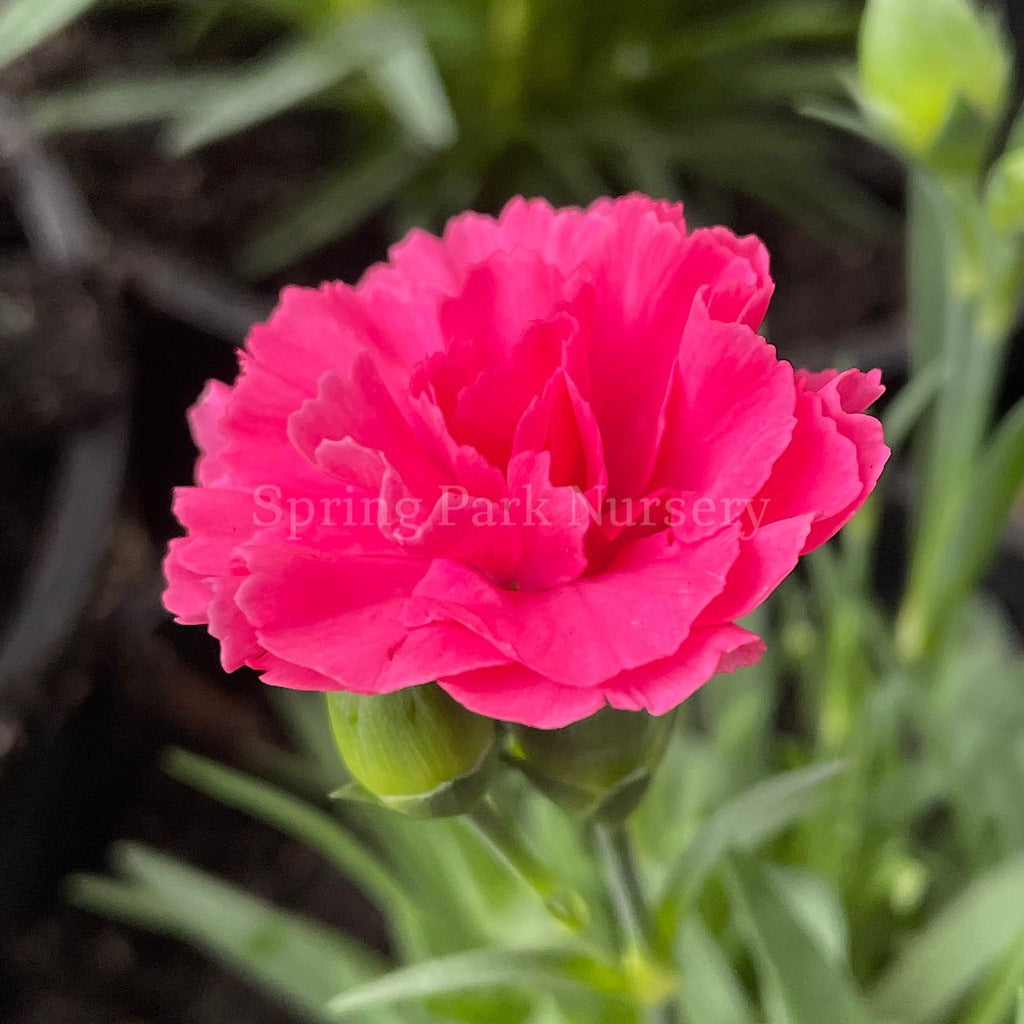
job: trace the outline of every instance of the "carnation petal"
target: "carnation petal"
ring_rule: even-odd
[[[200,575],[215,576],[232,573],[242,564],[237,552],[240,545],[249,539],[255,530],[254,518],[256,511],[252,494],[244,491],[209,487],[187,487],[175,489],[173,509],[177,518],[189,532],[189,537],[179,539],[176,545],[176,559],[179,564]]]
[[[694,630],[672,656],[624,673],[604,684],[603,690],[610,705],[627,710],[645,710],[654,715],[661,715],[680,704],[717,673],[731,671],[754,664],[759,660],[764,650],[764,643],[758,636],[733,624]]]
[[[207,622],[207,609],[212,598],[211,588],[204,577],[181,563],[181,550],[189,538],[176,538],[171,540],[163,566],[163,570],[167,585],[162,596],[164,606],[174,615],[177,622],[184,625],[203,624]]]
[[[513,571],[513,581],[520,591],[537,591],[560,586],[578,578],[588,566],[583,542],[591,522],[589,504],[579,489],[569,486],[554,486],[551,481],[551,454],[527,452],[516,456],[509,465],[509,494],[511,518],[520,531],[520,555]]]
[[[737,516],[744,504],[756,495],[770,477],[773,465],[791,441],[795,424],[796,387],[792,367],[776,358],[775,349],[743,323],[722,324],[712,320],[700,301],[695,305],[685,332],[662,415],[657,462],[651,481],[653,486],[694,493],[714,505],[735,504]],[[713,525],[721,525],[724,514]]]
[[[840,433],[833,418],[826,414],[820,397],[814,393],[803,391],[797,397],[796,422],[790,443],[774,465],[770,478],[754,500],[755,509],[765,511],[765,520],[769,522],[792,518],[812,513],[818,522],[832,517],[855,500],[861,489],[855,446]]]
[[[551,455],[551,481],[557,485],[572,485],[592,498],[596,489],[607,491],[607,473],[601,431],[592,407],[583,397],[573,379],[560,367],[546,383],[541,393],[528,405],[516,427],[512,448],[513,454],[545,451]]]
[[[340,687],[358,692],[377,692],[393,683],[387,668],[408,632],[400,623],[403,605],[423,573],[424,564],[398,552],[344,552],[269,545],[246,550],[245,555],[250,574],[238,590],[237,603],[256,631],[261,645],[278,657],[309,668],[339,682]]]
[[[344,376],[348,375],[357,357],[370,352],[386,374],[404,378],[404,369],[430,352],[432,339],[424,340],[422,333],[397,330],[385,319],[375,317],[359,292],[340,282],[330,282],[315,288],[288,287],[282,291],[278,306],[268,321],[253,328],[247,340],[247,350],[264,369],[309,397],[315,395],[320,377],[325,370],[332,369]]]
[[[479,670],[451,676],[446,675],[438,680],[440,686],[457,701],[471,711],[500,720],[543,729],[556,729],[587,717],[599,710],[606,703],[599,689],[584,689],[559,684],[520,664],[513,663],[502,667]]]
[[[600,302],[591,356],[592,402],[605,431],[610,488],[618,494],[637,494],[646,482],[654,460],[662,410],[675,362],[680,356],[680,344],[695,306],[732,320],[747,307],[751,298],[769,284],[727,238],[737,242],[729,232],[697,231],[690,237],[648,212],[629,220],[622,218],[609,250],[591,271]]]
[[[236,599],[238,590],[244,580],[243,576],[217,578],[212,585],[213,597],[208,608],[209,631],[221,644],[220,660],[225,672],[232,672],[244,666],[257,663],[263,652],[255,631],[238,606]]]
[[[244,354],[240,360],[241,372],[226,405],[218,427],[225,439],[217,453],[216,462],[221,474],[237,488],[255,489],[268,484],[290,493],[309,497],[336,493],[337,482],[318,471],[293,445],[287,431],[288,418],[310,395],[271,372],[250,356]]]
[[[565,685],[595,686],[622,671],[665,656],[678,648],[698,615],[723,588],[726,572],[738,554],[738,528],[730,528],[696,545],[684,546],[664,533],[632,543],[605,572],[546,591],[530,593],[502,590],[473,569],[454,561],[436,560],[420,582],[407,608],[407,622],[413,626],[442,620],[462,623],[540,674]]]
[[[385,463],[391,465],[413,492],[420,495],[431,494],[451,480],[441,460],[414,427],[385,384],[374,362],[364,353],[356,357],[349,378],[330,371],[321,376],[317,397],[308,400],[289,418],[288,433],[293,443],[314,465],[350,484],[369,486],[379,491]],[[381,452],[379,476],[373,481],[374,452]]]
[[[889,455],[878,419],[858,412],[848,412],[843,406],[844,394],[854,407],[876,395],[879,386],[877,371],[869,375],[850,370],[846,373],[802,374],[798,388],[797,421],[790,446],[774,466],[771,478],[752,504],[766,509],[768,522],[813,512],[815,517],[802,553],[808,552],[828,540],[845,524],[871,492]]]
[[[852,444],[856,452],[857,470],[860,486],[854,497],[841,511],[813,525],[805,550],[810,551],[836,534],[849,520],[873,490],[891,453],[885,444],[881,422],[875,417],[862,414],[863,410],[881,395],[884,389],[880,381],[880,371],[874,370],[867,373],[852,369],[828,377],[823,374],[804,377],[805,386],[816,390],[822,399],[825,411],[835,422],[839,433]]]
[[[810,532],[813,518],[810,514],[754,527],[750,516],[756,516],[756,509],[751,509],[743,523],[744,530],[750,530],[749,536],[742,536],[739,554],[729,572],[722,594],[710,603],[700,617],[702,623],[725,622],[741,618],[760,605],[794,569]]]
[[[204,486],[215,486],[231,479],[219,462],[218,455],[226,439],[221,426],[232,391],[230,386],[218,380],[210,380],[188,414],[188,419],[194,441],[200,452],[195,471],[196,482]]]
[[[474,381],[460,391],[452,417],[452,426],[457,437],[468,441],[495,466],[506,466],[511,455],[517,425],[530,403],[542,390],[558,366],[567,339],[577,329],[574,320],[565,313],[552,318],[531,322],[514,345],[505,363],[499,362],[494,368],[481,371]]]

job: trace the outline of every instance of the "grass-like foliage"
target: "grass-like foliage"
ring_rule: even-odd
[[[778,679],[798,664],[806,671],[824,652],[802,644],[796,619],[787,654],[713,685],[683,708],[664,762],[631,827],[655,915],[657,974],[633,971],[622,958],[594,844],[512,772],[494,795],[528,837],[537,857],[558,870],[587,901],[591,919],[578,933],[556,924],[531,891],[463,819],[413,821],[367,803],[325,801],[320,795],[344,781],[319,695],[285,693],[278,700],[302,753],[255,752],[251,764],[261,778],[177,750],[167,755],[167,771],[207,795],[255,817],[321,854],[383,911],[395,950],[391,962],[337,933],[155,852],[126,844],[113,851],[116,877],[80,876],[70,886],[74,902],[109,916],[174,935],[205,950],[308,1019],[322,1021],[614,1024],[652,1020],[650,1005],[678,981],[680,1019],[687,1024],[999,1024],[1011,1021],[1024,971],[1024,840],[1017,814],[1024,771],[1019,745],[1024,723],[1024,667],[998,615],[977,604],[957,641],[964,656],[951,661],[930,691],[921,692],[899,671],[881,678],[858,709],[844,760],[824,760],[829,738],[814,726],[780,737]],[[785,703],[805,723],[820,721],[827,700],[809,674]],[[904,759],[892,734],[897,709],[922,748]]]
[[[745,193],[816,226],[870,232],[878,229],[879,210],[850,179],[835,170],[827,131],[797,115],[795,105],[835,96],[848,65],[858,9],[844,0],[730,0],[710,5],[692,0],[645,0],[632,4],[579,4],[550,0],[374,0],[358,3],[317,0],[262,0],[257,4],[166,0],[176,9],[184,40],[201,41],[205,59],[186,57],[181,72],[153,78],[98,78],[29,103],[41,131],[122,127],[152,120],[164,124],[162,143],[168,155],[192,152],[302,105],[337,110],[347,139],[344,157],[258,227],[240,261],[250,274],[265,274],[353,228],[382,207],[393,213],[396,237],[412,224],[435,228],[464,208],[494,209],[514,193],[539,194],[564,204],[635,189],[663,197],[685,196],[695,213],[713,213],[723,197]],[[89,5],[87,0],[15,0],[0,21],[0,65]],[[262,43],[254,57],[242,63],[210,58],[220,41]]]

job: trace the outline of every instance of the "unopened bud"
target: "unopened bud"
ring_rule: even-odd
[[[606,822],[622,821],[631,814],[645,793],[654,770],[661,761],[672,728],[673,714],[654,718],[646,713],[605,708],[589,718],[560,729],[543,730],[520,726],[511,727],[506,754],[540,790],[561,806],[583,817]]]
[[[464,813],[471,809],[485,792],[493,763],[496,729],[493,721],[476,715],[456,703],[434,683],[377,695],[360,695],[343,692],[329,692],[327,699],[331,726],[340,755],[353,778],[376,802],[402,813],[420,817],[439,817]]]
[[[980,168],[1007,99],[1011,67],[1010,47],[1000,27],[989,13],[979,10],[971,0],[869,0],[861,25],[859,48],[859,86],[866,113],[875,126],[912,155],[941,171],[972,172]]]

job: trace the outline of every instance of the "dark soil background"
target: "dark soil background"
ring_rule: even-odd
[[[259,212],[279,202],[341,148],[342,130],[332,117],[293,113],[184,160],[163,161],[146,130],[64,137],[47,146],[51,167],[64,168],[86,207],[85,243],[63,257],[32,228],[22,172],[43,180],[0,130],[0,295],[9,297],[0,308],[0,646],[0,669],[18,668],[19,686],[0,694],[0,1020],[15,1024],[204,1024],[284,1022],[292,1017],[183,945],[92,918],[62,902],[60,881],[69,870],[102,867],[105,847],[126,836],[171,852],[279,902],[383,944],[378,920],[345,884],[309,851],[165,778],[154,764],[160,748],[174,741],[231,761],[254,734],[283,743],[259,682],[247,672],[226,677],[218,667],[215,645],[200,630],[171,627],[159,605],[161,551],[175,528],[169,512],[171,487],[189,481],[194,456],[183,415],[208,376],[230,378],[246,324],[265,313],[283,281],[355,280],[367,264],[383,256],[388,235],[385,217],[256,288],[235,279],[231,258]],[[882,365],[894,384],[901,374],[901,255],[897,236],[878,243],[811,237],[765,209],[738,201],[732,226],[762,235],[772,252],[777,286],[771,321],[772,338],[792,361],[822,366],[840,354],[863,365]],[[124,13],[87,19],[0,77],[0,88],[16,100],[38,85],[54,86],[98,67],[151,68],[168,63],[159,17]],[[840,159],[896,212],[901,202],[899,171],[859,144],[844,143]],[[43,594],[42,613],[19,633],[32,592]]]

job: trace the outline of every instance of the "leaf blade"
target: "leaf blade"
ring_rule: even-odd
[[[728,959],[697,914],[691,914],[685,918],[677,936],[676,959],[684,981],[680,988],[679,998],[686,1017],[695,1024],[757,1024],[757,1018],[741,982],[734,972]]]
[[[1018,401],[1002,421],[983,456],[972,485],[973,498],[968,509],[968,514],[955,549],[959,554],[955,565],[950,573],[940,607],[960,600],[981,577],[998,542],[1015,500],[1024,486],[1024,399]]]
[[[336,1016],[382,1008],[395,1004],[504,986],[569,994],[592,994],[595,989],[623,995],[628,991],[626,984],[613,970],[569,952],[549,949],[479,949],[424,961],[394,970],[388,974],[353,987],[334,996],[327,1005],[328,1012]]]
[[[172,749],[164,756],[163,765],[169,775],[220,802],[265,823],[316,851],[346,875],[364,894],[378,903],[383,910],[396,914],[415,914],[417,908],[409,895],[382,861],[329,815],[298,798],[263,781],[181,749]]]
[[[682,853],[671,870],[664,891],[665,897],[680,889],[686,902],[695,897],[709,874],[727,852],[736,849],[748,851],[765,842],[802,817],[812,809],[823,785],[837,777],[845,767],[845,762],[833,761],[783,772],[757,783],[722,805],[710,816]]]
[[[398,143],[363,155],[355,161],[329,171],[253,236],[242,252],[241,271],[249,277],[260,277],[281,269],[294,260],[346,233],[394,196],[420,169],[420,158]]]
[[[1024,855],[1006,862],[974,882],[914,939],[870,993],[870,1002],[878,1016],[898,1019],[905,1024],[927,1024],[940,1020],[1001,956],[1005,955],[1024,927]]]
[[[28,98],[25,105],[28,118],[37,131],[43,134],[123,128],[162,120],[176,116],[216,88],[224,84],[225,76],[212,73],[197,72],[174,75],[161,75],[143,78],[115,78],[93,81]]]
[[[96,4],[99,0],[12,0],[0,12],[0,69],[27,53],[36,46],[68,25]]]
[[[780,894],[770,872],[752,860],[735,858],[727,874],[727,885],[755,960],[770,1021],[775,1024],[822,1024],[822,1007],[828,1007],[828,1024],[874,1024],[866,1003],[847,972],[822,951]]]
[[[1018,995],[1024,982],[1024,932],[1022,932],[1003,964],[998,967],[964,1019],[964,1024],[1003,1024],[1018,1005]]]
[[[132,844],[121,844],[114,852],[125,881],[92,876],[78,876],[70,881],[70,900],[83,908],[138,926],[171,935],[205,951],[285,1003],[315,1019],[328,1020],[322,1006],[341,983],[356,984],[379,974],[381,966],[371,952],[350,939],[319,924],[273,906],[232,885],[166,855]],[[372,1018],[382,1024],[400,1024],[402,1017],[387,1011]]]

